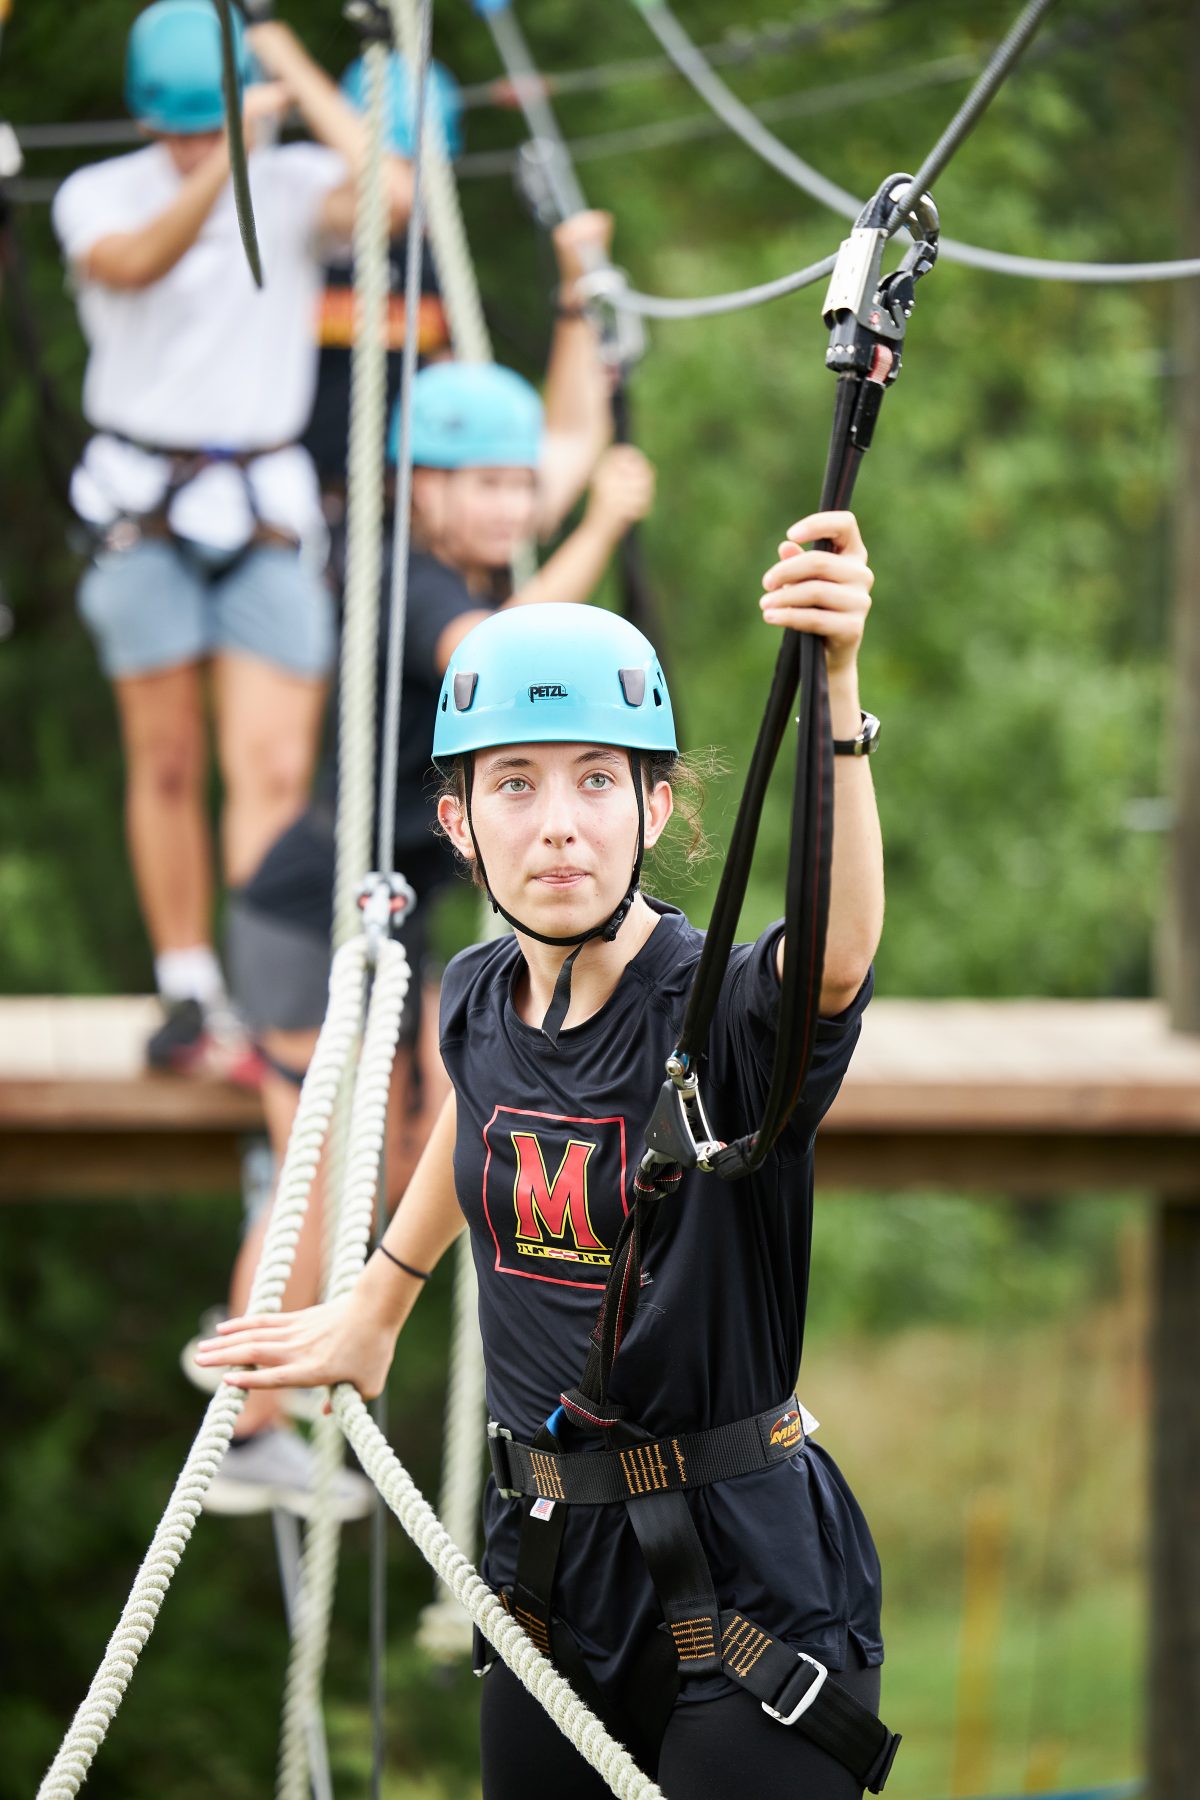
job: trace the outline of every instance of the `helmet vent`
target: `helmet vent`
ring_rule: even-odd
[[[473,702],[478,680],[477,673],[464,671],[455,673],[453,684],[454,699],[456,710],[460,712],[468,710]]]
[[[644,670],[636,668],[622,668],[618,672],[620,682],[626,703],[633,707],[641,706],[645,698],[646,677]]]
[[[661,691],[656,687],[653,691],[653,698],[655,706],[662,707],[663,701]]]

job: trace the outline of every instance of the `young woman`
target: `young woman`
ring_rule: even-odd
[[[61,186],[53,211],[89,346],[83,408],[94,431],[73,480],[72,499],[100,546],[80,586],[79,604],[115,690],[126,759],[126,821],[132,864],[166,1017],[147,1049],[154,1066],[253,1076],[244,1040],[232,1026],[212,935],[213,884],[207,810],[207,704],[210,694],[225,795],[221,835],[225,876],[242,882],[307,797],[334,648],[333,604],[323,577],[325,534],[313,464],[296,441],[310,412],[318,357],[312,333],[324,242],[344,240],[354,218],[353,172],[366,147],[363,123],[286,27],[271,21],[244,34],[267,76],[245,90],[249,172],[265,272],[264,288],[254,288],[239,238],[224,127],[219,20],[211,0],[156,0],[132,25],[127,56],[125,95],[151,142],[143,149],[81,169]],[[254,146],[256,126],[294,103],[320,143]],[[391,165],[392,219],[401,225],[410,207],[406,165]]]
[[[677,1800],[782,1792],[797,1800],[847,1800],[881,1784],[895,1743],[876,1718],[881,1657],[879,1564],[862,1514],[791,1391],[802,1348],[811,1227],[813,1136],[851,1060],[884,910],[880,836],[867,757],[838,757],[829,933],[815,1059],[791,1124],[761,1171],[733,1187],[688,1170],[649,1247],[642,1303],[616,1358],[609,1394],[624,1410],[625,1443],[640,1430],[664,1455],[639,1498],[638,1466],[565,1419],[560,1398],[579,1379],[615,1239],[627,1211],[643,1130],[676,1038],[703,937],[680,912],[640,894],[637,870],[672,815],[675,739],[666,687],[652,647],[629,624],[591,609],[544,608],[489,619],[456,647],[439,699],[433,749],[447,781],[438,809],[444,832],[515,925],[515,935],[456,957],[443,980],[441,1037],[452,1090],[403,1201],[349,1299],[288,1316],[232,1319],[200,1352],[210,1366],[249,1365],[230,1380],[254,1390],[346,1380],[370,1397],[384,1385],[399,1334],[433,1266],[467,1223],[475,1250],[496,1465],[506,1478],[486,1494],[486,1575]],[[818,634],[827,646],[834,741],[863,748],[856,663],[873,579],[854,517],[832,512],[793,525],[762,585],[766,624]],[[711,1037],[704,1092],[715,1133],[732,1139],[762,1112],[784,946],[778,925],[733,953]],[[482,1689],[482,1768],[486,1800],[597,1796],[607,1791],[506,1669],[494,1664]],[[710,1617],[673,1608],[672,1544],[653,1544],[657,1503],[677,1500],[696,1543],[683,1575],[715,1590]],[[743,1448],[727,1479],[701,1467],[713,1427],[732,1427]],[[601,1503],[577,1504],[563,1487],[582,1463],[620,1488]],[[652,1720],[648,1699],[674,1640],[678,1697]],[[540,1533],[562,1535],[548,1596]],[[845,1732],[857,1738],[857,1773],[847,1766]],[[565,987],[567,947],[584,939]],[[834,541],[834,553],[800,548],[818,537]]]
[[[563,467],[583,467],[603,441],[608,402],[597,386],[597,418],[584,409],[576,442],[566,430],[543,430],[543,406],[533,386],[501,367],[440,363],[418,373],[413,391],[413,553],[410,562],[398,760],[394,861],[420,900],[404,937],[415,974],[389,1117],[389,1189],[400,1194],[443,1098],[444,1078],[433,1041],[427,1046],[428,1082],[418,1083],[421,961],[431,900],[454,871],[446,846],[435,837],[429,750],[439,689],[455,644],[495,609],[526,609],[549,597],[588,601],[625,529],[648,510],[654,491],[653,471],[642,454],[626,446],[601,453],[582,520],[529,582],[510,595],[505,584],[514,554],[538,529],[547,488],[566,501],[575,497],[562,483]],[[251,879],[230,898],[226,945],[233,992],[267,1059],[262,1098],[273,1146],[281,1157],[324,1010],[328,985],[335,857],[333,778],[330,770],[313,805],[276,841]],[[245,1512],[277,1505],[306,1512],[311,1500],[312,1460],[305,1442],[285,1425],[283,1396],[252,1395],[240,1418],[235,1447],[205,1496],[208,1510]],[[321,1192],[319,1185],[303,1231],[285,1305],[307,1306],[320,1294]],[[230,1312],[244,1308],[269,1220],[264,1213],[244,1239],[231,1284]],[[579,354],[594,387],[598,357],[588,326],[572,321],[559,327],[584,338]],[[196,1368],[193,1341],[182,1353],[185,1372],[202,1386],[212,1385]],[[348,1473],[342,1483],[364,1503],[369,1499],[362,1477]],[[308,1398],[291,1396],[286,1409],[308,1414]],[[381,671],[387,643],[386,616],[380,632]],[[589,228],[606,236],[609,223],[601,217]],[[377,738],[382,740],[382,674]],[[552,382],[546,411],[554,418]]]

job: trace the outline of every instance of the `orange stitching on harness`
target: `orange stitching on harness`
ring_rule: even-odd
[[[636,1495],[665,1490],[669,1484],[669,1476],[659,1443],[620,1450],[618,1454],[630,1493]]]
[[[722,1638],[722,1660],[733,1673],[744,1678],[769,1645],[771,1641],[767,1635],[739,1616],[735,1616],[726,1628]]]
[[[530,1454],[533,1474],[539,1496],[560,1500],[565,1499],[565,1493],[560,1475],[553,1458],[546,1453],[531,1449]]]
[[[715,1656],[715,1639],[712,1620],[707,1615],[695,1618],[672,1622],[670,1628],[680,1661],[707,1659]]]
[[[515,1605],[513,1609],[514,1615],[539,1650],[549,1655],[550,1646],[549,1631],[545,1622],[525,1609]]]

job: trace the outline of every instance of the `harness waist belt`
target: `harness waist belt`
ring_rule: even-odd
[[[497,1487],[507,1497],[527,1496],[580,1505],[610,1505],[653,1493],[686,1492],[773,1466],[794,1456],[806,1442],[799,1402],[793,1398],[750,1418],[695,1432],[683,1432],[634,1444],[615,1444],[607,1451],[558,1453],[516,1440],[494,1421],[488,1423],[488,1446]]]

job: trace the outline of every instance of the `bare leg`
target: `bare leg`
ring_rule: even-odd
[[[201,668],[195,664],[153,674],[120,678],[114,682],[126,759],[126,825],[131,861],[145,925],[155,954],[211,943],[212,879],[210,834],[205,808],[206,739]]]
[[[289,1279],[282,1300],[282,1310],[296,1310],[316,1303],[320,1293],[323,1224],[324,1158],[317,1168]],[[268,1068],[261,1090],[264,1112],[277,1167],[281,1166],[299,1100],[299,1088]],[[245,1312],[272,1210],[267,1206],[243,1239],[231,1278],[229,1309],[231,1317]],[[305,1070],[315,1047],[316,1032],[274,1032],[264,1034],[264,1048],[287,1066]],[[248,1395],[237,1425],[238,1437],[282,1422],[284,1415],[279,1393],[260,1391]]]
[[[308,796],[319,739],[327,683],[294,675],[256,657],[224,651],[214,661],[214,691],[219,759],[226,791],[221,832],[225,877],[232,886],[248,880],[270,846],[303,809]]]

